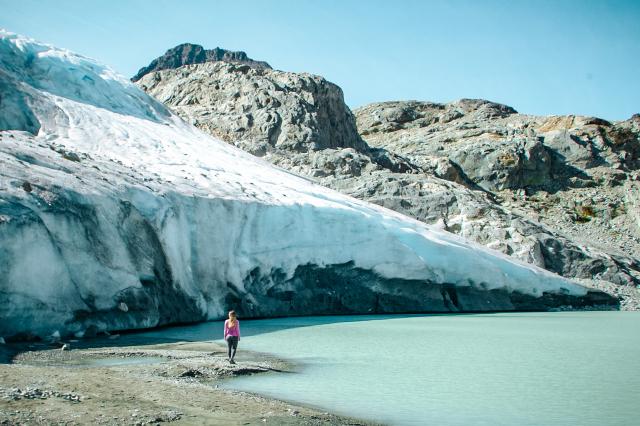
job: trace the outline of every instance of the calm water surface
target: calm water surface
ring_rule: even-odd
[[[300,373],[249,376],[228,381],[225,387],[255,392],[282,399],[324,408],[334,412],[400,425],[638,425],[640,420],[640,312],[568,312],[564,313],[534,313],[418,316],[315,317],[241,321],[243,336],[239,349],[267,352],[301,363]],[[220,333],[221,323],[209,323],[177,331],[184,337],[210,339]]]

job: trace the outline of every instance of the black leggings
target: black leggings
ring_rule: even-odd
[[[227,338],[228,350],[228,356],[232,361],[235,356],[238,344],[238,336],[228,336]]]

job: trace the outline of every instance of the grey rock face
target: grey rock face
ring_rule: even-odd
[[[267,69],[257,69],[219,62],[157,72],[145,76],[137,83],[146,91],[173,108],[190,122],[216,136],[258,156],[300,153],[325,149],[352,148],[358,151],[366,150],[366,145],[357,132],[353,115],[344,103],[341,88],[319,77],[306,74],[297,74]]]
[[[237,63],[260,69],[265,68],[270,69],[271,67],[267,62],[254,60],[248,57],[246,53],[241,51],[231,51],[219,48],[208,50],[199,45],[184,43],[170,49],[163,55],[152,61],[150,65],[141,69],[132,79],[133,82],[137,81],[145,75],[152,72],[160,70],[176,68],[184,65],[193,64],[199,64],[207,62],[215,62],[220,61]]]
[[[514,213],[537,225],[519,226],[520,233],[535,242],[526,253],[530,261],[566,276],[603,279],[621,284],[639,284],[640,234],[635,226],[633,189],[638,178],[638,150],[640,146],[640,129],[637,115],[626,121],[611,123],[598,118],[575,116],[543,117],[518,114],[511,108],[485,101],[462,100],[448,104],[409,101],[371,104],[355,110],[359,131],[369,144],[403,155],[412,163],[421,166],[437,159],[451,163],[465,179],[456,181],[472,189],[482,188],[489,196],[490,211],[500,208],[505,212]],[[495,233],[493,246],[506,253],[521,257],[523,244],[509,244],[508,232],[501,237]],[[476,229],[462,234],[480,242],[487,239]],[[499,223],[523,223],[504,217]]]
[[[541,117],[518,114],[511,107],[480,100],[462,100],[448,104],[437,104],[417,101],[375,103],[355,110],[359,131],[371,146],[378,146],[407,157],[418,165],[435,157],[452,160],[475,184],[488,191],[515,190],[519,189],[556,191],[571,187],[590,185],[593,178],[586,170],[599,168],[613,176],[619,175],[618,170],[631,171],[638,169],[638,133],[636,121],[632,120],[613,124],[599,118],[575,116]],[[399,115],[399,111],[410,111]]]
[[[138,84],[181,116],[198,127],[274,164],[352,196],[378,204],[465,237],[502,252],[568,277],[606,280],[622,285],[640,284],[640,262],[627,247],[637,245],[633,232],[618,246],[603,244],[601,236],[611,234],[595,219],[585,227],[598,231],[595,238],[586,238],[565,211],[575,192],[592,186],[595,179],[613,181],[621,176],[618,168],[634,164],[638,159],[636,146],[629,134],[637,135],[637,119],[614,124],[599,119],[580,117],[537,117],[518,114],[513,108],[487,101],[466,99],[447,104],[410,101],[373,104],[355,110],[358,132],[353,127],[352,115],[344,103],[339,88],[319,77],[277,71],[240,69],[229,64],[216,63],[185,67],[148,74]],[[590,177],[583,172],[585,166],[594,164],[598,167],[597,177]],[[575,201],[587,203],[584,193]],[[604,137],[599,133],[605,125]]]

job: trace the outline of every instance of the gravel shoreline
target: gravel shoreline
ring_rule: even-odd
[[[71,342],[71,351],[45,344],[0,345],[0,361],[11,359],[11,363],[0,363],[0,424],[127,425],[171,424],[180,425],[370,425],[374,424],[248,393],[221,389],[218,384],[235,376],[250,374],[274,374],[295,373],[295,365],[268,355],[242,351],[238,351],[237,364],[233,365],[226,360],[226,348],[214,342],[180,342],[141,344],[132,337],[123,336],[122,341],[102,340]]]

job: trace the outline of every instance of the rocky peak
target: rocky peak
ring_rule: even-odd
[[[331,149],[351,148],[357,151],[368,151],[367,147],[357,132],[355,120],[351,112],[344,102],[342,89],[321,77],[308,74],[299,74],[267,69],[255,69],[231,63],[217,62],[194,65],[186,72],[171,70],[164,70],[145,76],[138,83],[143,89],[171,107],[174,111],[197,126],[258,156],[298,153]]]
[[[512,114],[518,113],[515,109],[507,105],[502,104],[482,99],[470,99],[464,98],[450,104],[452,106],[460,109],[466,113],[479,112],[484,112],[485,114],[495,118],[500,117],[506,117]]]
[[[207,62],[225,62],[245,64],[258,69],[271,69],[271,67],[267,62],[254,60],[248,57],[246,53],[242,51],[231,51],[217,47],[213,49],[208,50],[197,44],[183,43],[169,50],[163,55],[152,61],[147,67],[141,68],[137,74],[132,79],[134,82],[139,80],[145,75],[155,71],[170,69],[175,69],[185,65],[206,63]]]

